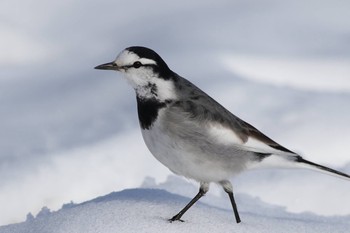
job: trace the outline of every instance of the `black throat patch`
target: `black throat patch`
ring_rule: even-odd
[[[159,101],[153,98],[151,99],[144,99],[137,97],[137,105],[139,121],[140,125],[142,129],[150,129],[156,119],[157,119],[159,111],[161,108],[166,107],[166,103],[159,102]]]

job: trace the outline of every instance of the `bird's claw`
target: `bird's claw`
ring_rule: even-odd
[[[180,217],[176,215],[170,219],[167,220],[171,223],[175,221],[185,222],[183,221],[185,220],[180,219]]]

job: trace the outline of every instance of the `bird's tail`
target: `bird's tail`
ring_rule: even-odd
[[[350,181],[350,175],[344,173],[327,167],[322,165],[317,164],[304,159],[300,156],[295,156],[295,162],[299,163],[302,167],[320,172],[337,177],[345,179]]]

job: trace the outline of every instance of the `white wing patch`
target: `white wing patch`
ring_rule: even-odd
[[[232,145],[242,149],[243,150],[261,153],[281,154],[285,155],[290,153],[288,153],[271,147],[269,145],[259,140],[252,137],[248,137],[248,140],[245,142],[230,128],[220,125],[222,124],[216,123],[211,123],[208,128],[208,132],[211,138],[215,139],[216,142],[223,145]]]
[[[217,123],[211,123],[208,128],[208,132],[211,138],[215,139],[216,142],[220,144],[227,145],[243,145],[243,142],[232,129],[225,127]]]
[[[295,168],[301,165],[298,164],[291,160],[287,157],[274,154],[273,154],[264,159],[260,162],[251,162],[247,164],[247,168],[252,169],[275,168]]]
[[[271,147],[267,144],[259,140],[249,136],[247,142],[243,145],[244,147],[249,149],[250,151],[262,153],[280,154],[284,154],[288,153]]]

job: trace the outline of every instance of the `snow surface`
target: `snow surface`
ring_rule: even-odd
[[[350,126],[349,60],[350,56],[350,1],[318,0],[243,0],[193,1],[184,0],[172,1],[155,0],[149,1],[87,0],[42,1],[2,0],[0,9],[2,34],[0,42],[0,225],[23,221],[28,211],[36,215],[44,205],[55,211],[64,203],[72,201],[79,203],[116,190],[139,187],[147,175],[153,177],[157,184],[165,181],[170,172],[155,160],[144,145],[138,126],[134,93],[122,78],[114,73],[92,70],[96,65],[110,61],[126,46],[143,45],[154,49],[164,58],[172,69],[190,80],[207,92],[234,113],[252,124],[283,145],[304,155],[308,159],[350,173],[350,159],[348,149]],[[350,185],[344,181],[307,171],[266,170],[248,172],[232,179],[236,192],[259,198],[265,202],[286,207],[286,211],[298,213],[306,211],[329,216],[350,214]],[[168,185],[160,188],[190,198],[196,190],[175,189]],[[213,186],[211,193],[220,197],[221,192]]]
[[[243,194],[236,195],[236,199],[243,223],[236,224],[230,205],[228,197],[224,195],[219,198],[211,195],[206,196],[201,199],[208,199],[212,204],[197,203],[181,218],[186,222],[167,222],[175,214],[191,199],[161,189],[147,188],[139,188],[125,190],[108,194],[80,204],[69,203],[64,205],[60,210],[51,212],[47,207],[43,207],[36,217],[28,213],[26,222],[0,227],[0,233],[61,233],[65,232],[76,233],[121,232],[125,233],[134,232],[234,232],[288,233],[303,232],[313,233],[348,232],[350,228],[350,215],[341,217],[340,216],[324,217],[310,213],[292,214],[286,212],[284,208],[263,203],[259,199]],[[193,189],[193,185],[175,178],[167,181],[163,185],[172,186],[184,185]],[[146,180],[144,186],[150,185],[152,181]]]

